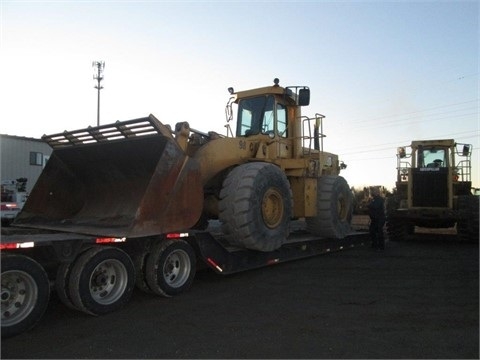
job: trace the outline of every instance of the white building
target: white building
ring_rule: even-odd
[[[1,162],[0,173],[1,181],[11,180],[15,180],[19,178],[27,178],[27,192],[30,192],[41,173],[52,151],[49,145],[40,139],[0,134],[0,152]]]

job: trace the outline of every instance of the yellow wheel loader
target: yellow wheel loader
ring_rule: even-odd
[[[415,231],[415,226],[429,228],[447,228],[456,226],[459,240],[478,242],[479,236],[479,196],[472,193],[471,164],[472,145],[455,142],[452,138],[441,140],[420,140],[412,141],[411,146],[398,147],[397,158],[397,177],[395,194],[387,200],[387,230],[390,240],[399,241],[404,239]]]
[[[332,238],[344,238],[350,231],[353,198],[348,184],[339,174],[343,165],[336,155],[323,151],[322,115],[318,114],[312,118],[302,116],[301,108],[309,104],[310,90],[307,86],[280,87],[276,78],[273,86],[237,92],[230,88],[231,98],[227,105],[228,137],[213,132],[205,133],[191,129],[187,122],[177,123],[173,131],[151,115],[145,118],[42,137],[53,147],[54,152],[16,223],[54,230],[129,238],[161,234],[206,225],[209,219],[220,219],[227,242],[237,246],[263,251],[271,251],[281,246],[288,237],[291,219],[305,218],[308,230],[316,235]],[[234,105],[237,109],[237,121],[235,135],[230,128]]]
[[[227,135],[191,129],[187,122],[177,123],[173,129],[153,116],[45,136],[42,137],[54,151],[7,235],[2,227],[1,248],[2,284],[2,337],[15,335],[32,327],[39,321],[47,306],[52,282],[61,302],[70,308],[95,315],[113,312],[128,302],[135,286],[143,291],[167,297],[178,295],[191,287],[197,267],[205,266],[220,274],[227,274],[344,249],[363,243],[368,234],[353,232],[350,226],[354,200],[347,182],[338,174],[345,166],[336,155],[323,151],[323,115],[303,116],[300,108],[309,104],[310,90],[305,86],[280,87],[277,78],[272,86],[237,92],[231,89],[227,109]],[[235,134],[230,125],[236,117]]]

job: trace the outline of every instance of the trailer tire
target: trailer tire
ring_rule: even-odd
[[[86,251],[77,258],[74,263],[71,271],[69,285],[69,292],[72,303],[82,311],[89,314],[96,315],[100,315],[116,311],[127,303],[132,295],[135,283],[135,271],[133,263],[129,256],[121,249],[113,247],[95,246]]]
[[[146,293],[153,293],[153,292],[148,285],[146,278],[146,266],[147,260],[150,254],[150,249],[144,248],[133,256],[133,261],[135,269],[135,284],[138,289]]]
[[[293,209],[292,194],[289,182],[285,174],[275,165],[268,163],[254,162],[241,165],[231,170],[225,179],[220,193],[219,216],[227,242],[234,246],[266,252],[276,250],[284,244],[290,232],[290,223]]]
[[[161,296],[168,297],[180,294],[190,288],[193,282],[196,271],[196,256],[192,247],[185,240],[165,240],[154,245],[146,263],[146,277],[149,288],[156,294]]]
[[[342,239],[346,237],[352,230],[351,224],[353,212],[353,195],[346,180],[340,176],[323,176],[318,179],[317,188],[317,197],[316,201],[317,215],[314,217],[306,217],[307,231],[315,235],[329,238]]]
[[[55,280],[55,288],[57,295],[62,303],[69,308],[75,310],[79,310],[73,303],[70,298],[69,291],[69,282],[72,265],[73,265],[71,261],[66,263],[61,263],[57,270],[57,274]]]
[[[82,311],[74,305],[70,297],[69,290],[69,285],[71,270],[73,266],[74,260],[62,263],[58,266],[55,279],[55,288],[57,295],[62,303],[67,307],[73,310]],[[82,249],[76,256],[77,258],[84,252],[90,248],[90,246]]]
[[[4,338],[13,336],[21,333],[31,328],[36,325],[46,311],[48,305],[50,294],[50,286],[48,276],[42,266],[34,260],[26,256],[20,255],[1,255],[1,337]]]

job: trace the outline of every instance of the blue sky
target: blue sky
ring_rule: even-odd
[[[165,123],[173,125],[179,121],[188,121],[193,128],[204,131],[214,130],[224,134],[224,108],[228,97],[227,88],[231,86],[238,90],[269,85],[278,76],[281,85],[308,85],[312,93],[310,106],[304,109],[304,115],[324,114],[325,150],[339,154],[348,166],[342,174],[352,186],[383,185],[390,189],[395,186],[396,148],[418,139],[450,138],[473,144],[474,185],[480,188],[479,163],[480,135],[479,108],[479,3],[475,1],[416,2],[356,1],[174,1],[16,1],[0,0],[0,114],[1,124],[0,133],[33,137],[96,124],[96,92],[92,78],[92,60],[102,60],[106,62],[101,100],[101,123],[132,119],[152,113]]]

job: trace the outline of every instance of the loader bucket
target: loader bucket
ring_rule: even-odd
[[[201,215],[203,204],[203,190],[201,182],[198,162],[186,155],[171,136],[157,133],[140,136],[64,146],[55,148],[44,170],[35,185],[14,225],[86,234],[116,237],[136,237],[154,235],[184,230],[193,226]]]

